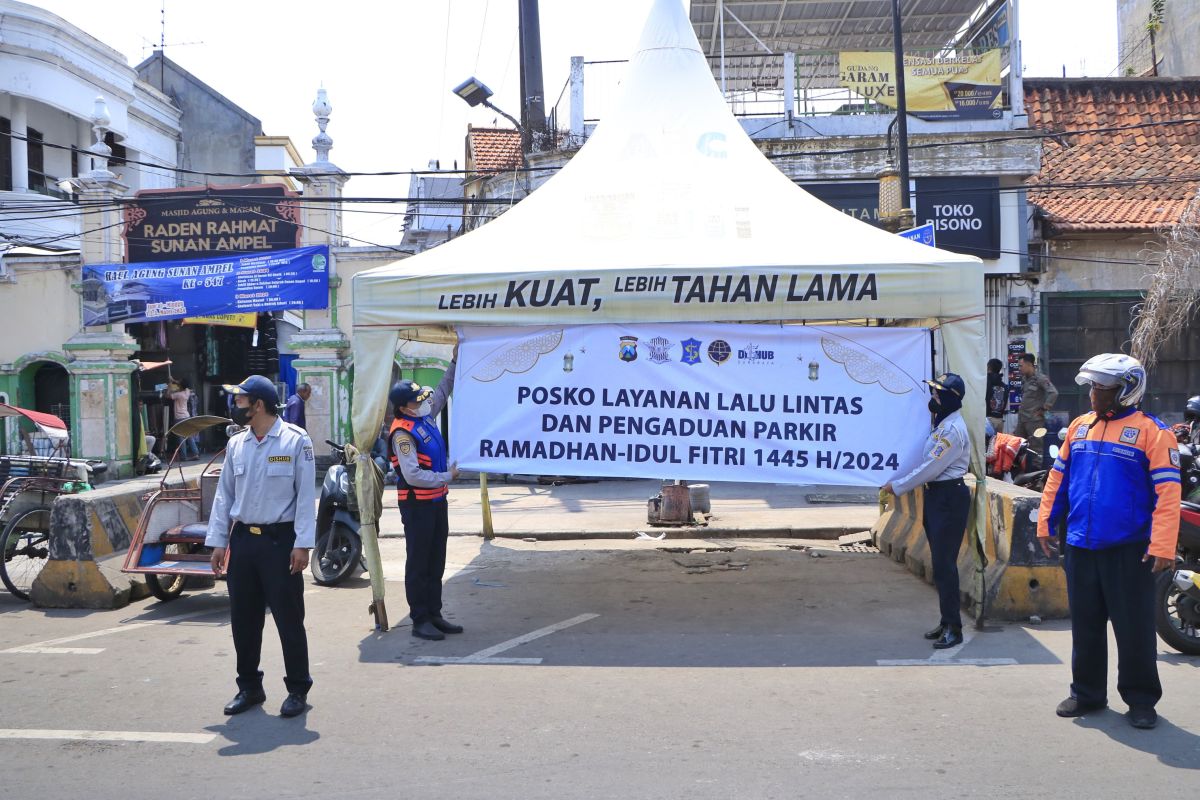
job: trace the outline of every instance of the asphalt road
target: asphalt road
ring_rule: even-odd
[[[277,716],[284,695],[277,637],[269,630],[263,645],[269,700],[263,709],[226,719],[220,709],[236,690],[224,586],[164,604],[149,599],[117,612],[41,611],[0,596],[0,763],[3,796],[52,798],[377,797],[467,798],[1124,797],[1188,794],[1200,773],[1200,660],[1162,652],[1160,666],[1166,693],[1156,731],[1130,729],[1111,674],[1113,709],[1075,721],[1058,719],[1053,708],[1067,694],[1070,637],[1064,622],[992,625],[957,651],[935,657],[920,633],[937,621],[935,593],[898,565],[876,554],[785,549],[798,543],[724,542],[737,550],[672,554],[655,548],[688,546],[681,542],[484,543],[473,537],[453,538],[446,611],[468,630],[439,644],[413,639],[403,617],[403,540],[383,541],[394,629],[385,635],[371,631],[366,580],[336,589],[310,586],[306,598],[315,685],[308,713],[291,721]]]

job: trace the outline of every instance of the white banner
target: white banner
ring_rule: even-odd
[[[928,390],[922,381],[930,376],[929,334],[927,329],[792,326],[706,323],[667,323],[536,328],[462,328],[451,420],[451,456],[463,468],[495,473],[507,473],[870,486],[882,485],[929,433]]]

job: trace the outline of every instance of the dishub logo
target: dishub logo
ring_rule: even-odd
[[[649,359],[652,363],[659,364],[663,364],[670,361],[670,351],[673,346],[672,342],[660,336],[656,337],[647,341],[646,344],[649,351]]]
[[[750,365],[760,365],[773,363],[775,355],[774,351],[759,349],[758,345],[751,342],[745,345],[745,347],[738,350],[737,355],[739,364]]]
[[[693,338],[688,338],[681,341],[682,352],[681,357],[681,362],[690,365],[700,364],[701,360],[701,341]]]
[[[620,360],[627,362],[632,362],[636,360],[638,356],[637,349],[638,338],[634,336],[621,336],[618,354]]]
[[[707,354],[710,360],[716,364],[720,365],[728,361],[732,354],[732,351],[727,341],[718,339],[710,343],[707,349]]]

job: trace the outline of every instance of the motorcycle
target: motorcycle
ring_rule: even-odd
[[[1180,444],[1181,477],[1184,497],[1182,504],[1176,558],[1176,569],[1162,572],[1156,578],[1156,629],[1161,639],[1174,649],[1189,655],[1200,655],[1200,467],[1196,462],[1195,453],[1189,445]]]
[[[310,562],[310,571],[317,585],[330,586],[340,583],[357,571],[365,571],[360,534],[360,523],[351,467],[348,463],[344,446],[330,440],[325,441],[331,446],[335,461],[326,472],[322,485],[317,512],[315,546]]]
[[[988,456],[988,476],[995,478],[1009,480],[1016,485],[1038,492],[1043,490],[1048,471],[1042,468],[1042,459],[1026,439],[1008,434],[998,433],[989,441]],[[1040,436],[1045,434],[1040,428]]]

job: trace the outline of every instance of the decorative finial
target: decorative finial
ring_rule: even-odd
[[[98,95],[94,102],[93,115],[91,121],[95,140],[89,149],[93,157],[93,167],[92,174],[96,177],[112,177],[112,173],[108,171],[108,160],[112,153],[111,148],[105,143],[105,137],[111,123],[111,117],[103,95]]]
[[[311,107],[319,128],[319,134],[311,141],[316,153],[316,163],[329,163],[329,153],[333,145],[333,140],[326,132],[326,127],[329,121],[329,116],[332,111],[332,107],[328,100],[327,93],[323,86],[318,90],[316,99]]]

